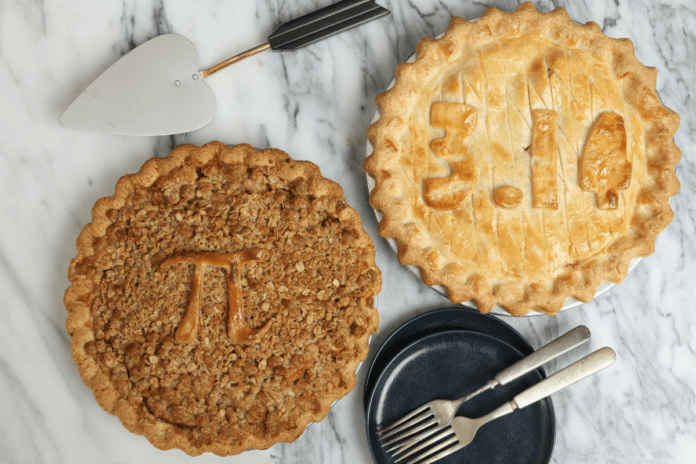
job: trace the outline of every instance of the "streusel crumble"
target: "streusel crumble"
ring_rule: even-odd
[[[225,456],[298,438],[308,423],[324,419],[332,403],[354,388],[356,366],[367,356],[369,336],[377,330],[378,315],[373,302],[381,287],[381,275],[374,261],[375,250],[355,210],[346,206],[340,186],[322,177],[313,163],[293,161],[286,153],[272,149],[260,151],[246,145],[229,146],[212,142],[203,147],[179,146],[166,159],[150,159],[137,174],[120,179],[114,196],[99,200],[93,210],[93,220],[78,237],[78,254],[68,269],[71,285],[66,292],[67,328],[72,337],[72,352],[83,379],[105,411],[117,415],[130,431],[143,435],[160,449],[179,448],[194,456],[207,451]]]

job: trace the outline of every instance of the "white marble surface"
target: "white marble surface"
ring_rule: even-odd
[[[399,265],[393,252],[376,233],[376,222],[367,202],[366,183],[361,166],[365,144],[365,130],[375,110],[374,96],[390,82],[396,62],[408,59],[421,37],[442,33],[451,16],[478,17],[489,4],[511,11],[517,1],[379,0],[393,15],[295,53],[265,52],[208,79],[219,104],[213,123],[196,132],[170,137],[133,138],[83,133],[59,127],[57,117],[87,84],[124,53],[159,33],[175,32],[186,36],[197,46],[202,68],[260,43],[280,23],[330,3],[326,0],[287,2],[283,0],[181,2],[145,1],[100,2],[0,0],[0,463],[30,463],[223,462],[209,454],[193,459],[178,451],[159,452],[142,437],[131,434],[97,405],[90,390],[82,383],[70,355],[62,296],[68,284],[66,275],[78,233],[90,219],[90,208],[98,198],[112,194],[117,178],[136,171],[151,155],[165,156],[176,143],[218,141],[284,149],[294,157],[318,163],[324,175],[340,182],[349,203],[363,215],[366,230],[374,237],[385,286],[378,300],[381,317],[380,334],[373,339],[375,345],[406,319],[430,309],[448,306],[448,302]],[[625,282],[593,302],[551,317],[505,318],[537,347],[580,323],[588,326],[593,334],[590,344],[546,367],[551,373],[581,355],[608,344],[616,350],[619,359],[611,369],[554,396],[558,427],[553,463],[695,463],[696,457],[696,212],[692,203],[696,200],[696,103],[696,3],[691,0],[544,0],[536,3],[542,11],[563,5],[578,22],[597,21],[610,36],[632,38],[640,61],[659,69],[658,89],[665,103],[683,117],[676,141],[685,154],[677,170],[683,186],[672,204],[677,216],[659,238],[655,254],[644,260]],[[224,459],[228,463],[368,463],[360,387],[335,406],[326,421],[311,426],[297,442]]]

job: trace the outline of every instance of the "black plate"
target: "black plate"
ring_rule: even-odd
[[[366,415],[367,439],[374,461],[379,464],[395,462],[381,449],[375,431],[392,423],[419,405],[436,398],[458,398],[482,386],[498,372],[524,356],[519,350],[498,338],[478,332],[463,330],[441,331],[419,338],[400,351],[387,365],[377,379],[369,399]],[[527,464],[548,463],[551,457],[555,436],[555,421],[551,400],[546,399],[482,426],[471,445],[437,462],[444,464],[459,463],[486,463]],[[481,394],[463,405],[457,414],[469,417],[479,417],[491,411],[543,378],[542,373],[536,370],[519,379]]]
[[[379,348],[372,361],[368,370],[364,390],[364,407],[366,411],[371,391],[379,375],[393,357],[401,350],[414,341],[424,336],[445,330],[460,329],[483,333],[497,338],[509,344],[521,352],[525,356],[533,352],[533,349],[522,335],[506,323],[491,315],[482,314],[476,310],[461,307],[457,308],[446,308],[429,311],[413,318],[406,322],[389,335]],[[543,369],[539,368],[540,374],[545,377]]]

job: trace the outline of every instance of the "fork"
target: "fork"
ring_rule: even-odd
[[[451,423],[451,427],[445,429],[437,428],[432,431],[433,436],[406,453],[401,453],[415,445],[397,446],[398,450],[393,454],[396,463],[421,450],[426,450],[407,464],[430,464],[455,452],[465,447],[472,442],[479,428],[489,422],[503,416],[541,400],[613,364],[616,358],[614,350],[608,347],[604,347],[570,365],[515,396],[513,400],[506,403],[484,416],[474,419],[458,416]],[[397,454],[403,454],[397,458]]]
[[[384,440],[391,437],[391,440],[382,443],[383,448],[420,432],[422,433],[412,439],[418,441],[423,438],[423,433],[432,426],[445,427],[451,422],[461,405],[479,394],[500,385],[505,385],[544,364],[589,340],[591,335],[589,329],[583,325],[572,330],[503,370],[481,388],[457,400],[434,400],[424,404],[406,415],[395,423],[379,431],[379,440]]]

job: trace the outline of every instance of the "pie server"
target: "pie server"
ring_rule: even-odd
[[[179,35],[169,34],[158,36],[133,49],[104,72],[83,91],[58,119],[61,126],[73,129],[111,134],[148,136],[174,134],[192,131],[203,127],[213,118],[216,108],[214,95],[203,79],[236,62],[266,50],[293,50],[391,13],[371,0],[344,0],[283,24],[270,35],[267,43],[244,52],[208,69],[198,71],[198,52],[189,40]]]

